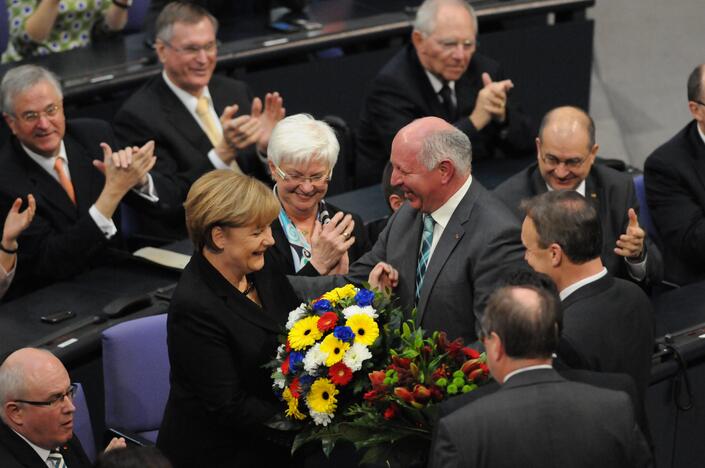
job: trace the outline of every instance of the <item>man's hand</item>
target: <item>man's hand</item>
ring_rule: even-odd
[[[104,452],[108,452],[112,450],[119,449],[123,449],[127,447],[125,439],[121,437],[117,438],[113,437],[107,447],[105,448]]]
[[[311,237],[311,263],[321,275],[330,274],[331,270],[340,262],[341,258],[354,243],[355,239],[352,235],[354,227],[354,221],[351,215],[338,212],[331,219],[329,223],[323,225],[317,220]]]
[[[636,213],[633,208],[629,208],[628,212],[629,222],[627,228],[626,233],[621,235],[616,242],[617,247],[613,251],[618,255],[633,259],[638,259],[642,257],[645,236],[645,232],[639,225]]]
[[[2,236],[2,246],[7,249],[12,250],[17,250],[17,239],[20,235],[31,223],[36,210],[36,201],[32,194],[27,195],[28,205],[24,210],[20,212],[22,204],[22,198],[17,198],[14,202],[5,220]]]
[[[482,73],[483,87],[478,94],[474,109],[470,116],[470,120],[479,131],[493,120],[500,122],[504,122],[506,118],[506,112],[507,92],[515,86],[510,79],[497,82],[493,81],[488,73]]]
[[[283,99],[277,91],[273,93],[266,93],[263,111],[262,106],[262,102],[258,97],[254,98],[251,108],[251,117],[259,119],[261,126],[261,133],[257,142],[257,149],[262,153],[266,154],[269,141],[272,131],[276,124],[284,117],[286,112],[283,106]]]
[[[379,262],[370,272],[368,279],[371,288],[381,291],[388,288],[392,289],[396,287],[398,283],[398,271],[388,263],[383,262]]]

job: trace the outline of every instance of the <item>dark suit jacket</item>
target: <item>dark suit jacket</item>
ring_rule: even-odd
[[[160,73],[146,83],[128,99],[117,113],[113,123],[117,137],[125,145],[141,145],[150,140],[155,140],[157,161],[154,171],[171,182],[178,203],[155,220],[144,217],[140,219],[142,233],[169,238],[180,239],[186,235],[183,210],[181,204],[185,200],[192,183],[202,175],[214,169],[207,155],[212,148],[211,142],[188,110],[166,84]],[[252,94],[245,83],[214,74],[208,86],[217,115],[221,115],[227,105],[239,105],[238,115],[250,114]],[[252,149],[239,152],[238,162],[245,173],[262,176],[263,166]]]
[[[476,320],[481,317],[487,297],[494,289],[503,271],[514,266],[525,267],[518,223],[506,207],[474,179],[468,191],[457,207],[436,246],[426,271],[417,309],[416,320],[426,331],[445,330],[450,338],[461,337],[468,343],[476,341]],[[408,312],[414,307],[417,260],[423,227],[422,214],[406,203],[390,219],[387,226],[371,250],[350,267],[350,272],[344,279],[333,277],[289,278],[296,289],[308,297],[316,297],[325,291],[348,280],[358,284],[367,281],[370,270],[380,261],[389,263],[399,270],[399,283],[395,291],[404,310]]]
[[[649,383],[654,340],[653,331],[653,310],[650,300],[642,290],[632,283],[616,278],[606,276],[580,288],[562,301],[563,309],[563,328],[558,355],[569,367],[589,369],[595,371],[625,373],[633,378],[642,402]]]
[[[265,429],[264,423],[284,409],[272,392],[270,370],[260,367],[272,359],[276,353],[278,334],[282,331],[289,312],[300,303],[284,277],[265,269],[251,275],[263,305],[259,307],[240,293],[199,253],[195,253],[183,273],[170,304],[167,323],[171,389],[157,443],[158,447],[170,458],[175,468],[201,467],[262,466],[288,466],[288,448],[271,441],[277,436]]]
[[[19,260],[15,279],[8,294],[16,296],[51,282],[73,276],[92,266],[114,262],[119,258],[115,250],[123,245],[119,233],[108,241],[87,212],[97,199],[105,185],[105,177],[92,164],[93,159],[103,159],[99,142],[107,142],[114,150],[116,146],[110,125],[102,121],[89,119],[77,119],[67,123],[64,139],[72,182],[78,204],[73,204],[60,184],[26,154],[14,136],[2,149],[0,161],[0,208],[5,214],[17,196],[25,199],[30,192],[36,197],[37,209],[33,223],[19,237]],[[155,211],[158,207],[133,194],[128,194],[125,201],[130,201],[136,208]],[[120,230],[120,217],[117,211],[113,218],[116,226]],[[156,177],[155,182],[158,193],[163,186]]]
[[[566,467],[577,468],[586,467],[616,468],[649,466],[651,458],[647,445],[635,421],[632,406],[626,394],[565,380],[552,369],[540,369],[518,374],[509,379],[498,391],[464,407],[441,419],[434,436],[429,467],[458,467],[527,468]]]
[[[478,53],[474,54],[467,70],[455,84],[455,93],[457,100],[457,119],[452,119],[447,115],[424,70],[412,45],[407,45],[394,56],[382,69],[369,86],[357,134],[356,184],[363,186],[380,183],[384,167],[389,158],[393,138],[400,129],[414,120],[425,116],[436,116],[449,121],[466,134],[471,140],[474,160],[492,157],[498,148],[508,156],[526,153],[533,148],[534,128],[528,117],[520,111],[514,99],[509,100],[507,106],[507,120],[505,124],[490,123],[479,132],[470,122],[469,117],[474,108],[477,95],[482,88],[482,73],[487,72],[496,82],[506,78],[499,63]]]
[[[629,274],[624,258],[615,254],[613,250],[620,235],[626,232],[628,221],[628,209],[633,208],[639,213],[639,204],[636,196],[632,177],[601,164],[594,164],[586,180],[586,195],[593,203],[600,217],[603,234],[603,247],[601,258],[611,275],[633,281]],[[509,207],[521,221],[525,215],[520,208],[521,201],[546,192],[547,188],[536,163],[535,163],[497,186],[493,193]],[[645,244],[647,253],[646,274],[646,284],[658,284],[663,278],[663,267],[661,253],[657,246],[647,237]]]
[[[48,468],[45,463],[29,445],[6,425],[0,422],[0,465],[3,468]],[[64,446],[60,448],[61,453],[66,463],[69,468],[90,468],[92,465],[85,453],[76,435]]]
[[[654,151],[647,159],[644,166],[645,188],[648,203],[654,223],[659,233],[664,251],[664,276],[668,280],[681,285],[705,279],[705,146],[698,132],[697,123],[694,119],[672,138]]]
[[[286,275],[292,275],[296,274],[293,262],[290,245],[278,218],[271,224],[272,234],[275,241],[274,246],[270,247],[265,253],[265,260],[267,264],[280,273]],[[355,223],[353,234],[355,238],[355,242],[348,251],[349,262],[353,263],[371,248],[362,218],[354,213],[350,213],[353,217]],[[318,276],[319,274],[315,268],[309,263],[297,273],[300,275],[309,276]],[[327,202],[326,206],[331,217],[341,210]]]

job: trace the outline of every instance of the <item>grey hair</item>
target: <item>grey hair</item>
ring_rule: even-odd
[[[27,385],[25,371],[25,367],[17,363],[8,363],[6,359],[0,367],[0,405],[4,406],[8,402],[18,398],[27,392]],[[0,418],[3,422],[7,423],[5,411],[0,411]],[[45,349],[37,348],[37,350],[54,357],[54,354]]]
[[[455,128],[431,134],[424,139],[418,159],[429,171],[435,168],[442,160],[447,159],[451,161],[456,169],[463,175],[468,175],[471,169],[472,155],[472,147],[469,138],[461,131]]]
[[[294,165],[312,160],[320,160],[327,164],[331,171],[336,164],[340,148],[338,140],[334,131],[326,122],[314,119],[310,114],[296,114],[280,120],[272,131],[269,141],[267,151],[268,159],[278,166],[285,162]]]
[[[456,5],[464,8],[472,17],[476,36],[479,33],[477,17],[473,8],[466,0],[425,0],[422,5],[418,8],[415,19],[413,23],[413,30],[421,33],[425,35],[429,35],[433,33],[435,29],[438,10],[443,5]]]
[[[0,87],[0,101],[2,104],[2,111],[10,115],[14,115],[14,99],[20,93],[34,86],[42,81],[47,81],[55,88],[61,99],[63,99],[63,93],[58,78],[51,71],[36,65],[28,64],[15,67],[7,71],[2,80]]]
[[[192,3],[180,2],[178,1],[167,4],[162,10],[158,16],[156,22],[156,38],[167,43],[172,39],[173,33],[173,27],[175,23],[197,24],[205,18],[209,20],[213,26],[215,34],[217,34],[219,24],[217,19],[205,9],[199,5]]]

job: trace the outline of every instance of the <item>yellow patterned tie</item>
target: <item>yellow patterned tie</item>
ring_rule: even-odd
[[[209,99],[203,95],[198,98],[196,109],[196,112],[203,124],[205,132],[214,148],[218,144],[222,136],[222,132],[221,131],[214,121],[210,110]],[[235,159],[230,164],[231,169],[241,174],[243,173]]]

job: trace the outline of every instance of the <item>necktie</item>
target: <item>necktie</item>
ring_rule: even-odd
[[[443,102],[442,103],[446,114],[446,118],[451,122],[455,121],[456,117],[456,106],[453,100],[452,96],[452,92],[450,88],[446,82],[438,93],[441,98]]]
[[[67,468],[67,466],[61,453],[55,452],[51,452],[48,457],[47,460],[51,465],[54,468]]]
[[[198,98],[196,109],[196,112],[204,126],[205,132],[214,148],[219,143],[222,133],[214,121],[214,120],[210,111],[209,99],[203,95]],[[230,164],[231,169],[241,174],[242,174],[242,170],[240,168],[235,159]]]
[[[431,248],[433,237],[433,231],[435,222],[430,214],[423,214],[423,230],[420,250],[416,274],[416,292],[415,297],[417,304],[419,297],[424,277],[431,254]]]
[[[69,197],[75,206],[76,203],[76,199],[73,185],[66,172],[63,165],[63,161],[60,157],[56,157],[55,161],[54,168],[58,176],[60,184],[66,192]]]

